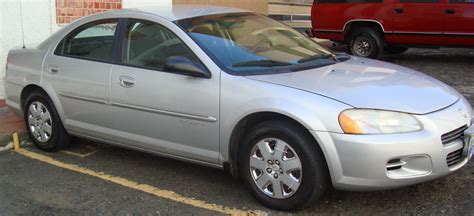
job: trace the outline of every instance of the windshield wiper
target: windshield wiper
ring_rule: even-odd
[[[315,55],[309,56],[301,59],[297,61],[299,62],[297,63],[302,63],[311,61],[319,59],[328,59],[332,58],[334,60],[338,60],[336,59],[334,54],[317,54]]]
[[[284,66],[288,66],[293,65],[292,63],[279,61],[267,59],[264,59],[260,60],[255,60],[242,62],[232,65],[232,67],[265,67]]]

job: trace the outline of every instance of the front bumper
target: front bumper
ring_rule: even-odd
[[[326,157],[333,184],[335,188],[346,190],[374,190],[395,188],[429,181],[449,174],[467,164],[472,155],[472,144],[467,147],[463,138],[464,128],[457,137],[444,144],[441,139],[443,133],[448,135],[453,131],[462,127],[469,127],[467,133],[474,133],[474,126],[471,126],[471,107],[467,101],[461,99],[452,106],[430,114],[416,116],[423,125],[423,130],[415,132],[398,134],[366,135],[353,135],[327,132],[311,131],[314,136],[320,144]],[[474,139],[468,134],[468,143],[472,143]]]

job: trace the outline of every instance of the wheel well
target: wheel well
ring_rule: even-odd
[[[233,177],[237,178],[239,175],[239,165],[238,161],[240,148],[243,137],[251,128],[258,124],[268,120],[273,120],[278,119],[290,122],[292,122],[301,127],[301,129],[309,134],[308,129],[299,122],[290,117],[279,113],[271,112],[260,112],[258,113],[254,113],[247,116],[240,120],[238,124],[233,129],[229,144],[230,145],[229,152],[229,162],[225,166]],[[313,139],[315,144],[317,144],[317,142],[312,135],[309,136]]]
[[[359,28],[366,27],[374,29],[378,31],[382,37],[383,39],[384,37],[384,33],[383,28],[380,23],[373,21],[352,21],[347,24],[344,29],[344,39],[347,43],[352,32]]]
[[[23,109],[25,105],[27,97],[33,92],[38,90],[46,94],[44,90],[39,86],[34,84],[29,84],[31,85],[28,85],[24,88],[23,89],[21,93],[21,108]]]

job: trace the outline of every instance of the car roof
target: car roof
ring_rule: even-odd
[[[172,21],[195,17],[218,14],[229,13],[249,12],[249,11],[241,9],[229,7],[214,6],[192,5],[167,5],[158,7],[157,6],[142,8],[138,8],[124,9],[121,11],[138,11],[156,15],[166,19]]]

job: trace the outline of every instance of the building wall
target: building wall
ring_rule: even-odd
[[[122,0],[56,0],[56,23],[61,24],[69,23],[74,20],[79,18],[85,16],[95,13],[111,10],[122,9]]]
[[[5,63],[8,52],[11,48],[18,47],[22,47],[24,41],[26,47],[32,47],[43,40],[55,31],[55,21],[53,13],[54,7],[54,0],[0,0],[0,99],[4,99],[4,84],[3,80],[5,73]]]
[[[172,0],[174,5],[175,4],[190,4],[209,5],[226,6],[231,7],[235,7],[244,9],[258,12],[263,14],[267,14],[268,12],[268,1],[266,0]]]

